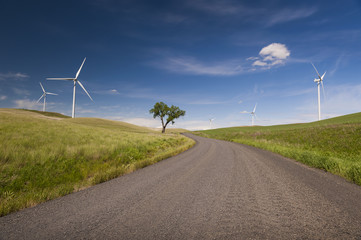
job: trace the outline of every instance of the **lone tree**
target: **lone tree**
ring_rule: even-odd
[[[165,133],[165,130],[167,126],[170,122],[173,124],[174,124],[174,120],[180,117],[185,115],[185,111],[180,109],[179,108],[179,107],[173,105],[170,107],[168,107],[168,105],[162,102],[157,102],[154,106],[149,112],[152,114],[153,114],[153,118],[159,117],[161,119],[162,127],[162,133]],[[166,117],[166,120],[163,119]]]

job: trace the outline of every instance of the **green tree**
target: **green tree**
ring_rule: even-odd
[[[180,117],[185,115],[185,111],[180,109],[179,107],[173,105],[170,107],[168,107],[168,105],[162,102],[157,102],[154,106],[149,112],[152,114],[153,114],[153,118],[159,117],[161,119],[162,127],[162,133],[165,133],[165,130],[167,126],[170,122],[173,124],[174,124],[174,120]]]

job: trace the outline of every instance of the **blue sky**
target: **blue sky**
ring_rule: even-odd
[[[46,77],[74,77],[84,58],[87,58],[79,78],[94,100],[90,100],[81,88],[77,87],[76,117],[97,117],[125,121],[148,127],[160,127],[160,120],[154,120],[148,110],[159,100],[186,110],[186,116],[176,121],[175,127],[191,129],[206,129],[210,127],[209,119],[214,118],[213,127],[251,125],[250,115],[239,112],[252,110],[258,102],[256,125],[267,125],[313,121],[317,120],[317,85],[313,82],[316,74],[310,62],[314,63],[321,75],[327,71],[324,81],[325,95],[322,99],[322,119],[361,111],[361,2],[355,0],[333,1],[243,1],[221,0],[146,1],[134,0],[119,1],[105,0],[71,1],[3,1],[0,5],[0,108],[25,108],[42,110],[42,103],[35,104],[42,93],[39,82],[43,84],[47,91],[60,95],[47,97],[47,110],[71,115],[72,99],[72,83],[64,81],[47,81]]]

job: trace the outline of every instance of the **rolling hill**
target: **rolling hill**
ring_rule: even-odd
[[[301,162],[313,167],[319,168],[341,176],[361,186],[361,113],[347,115],[310,123],[282,125],[268,126],[240,127],[225,128],[195,132],[196,134],[207,137],[236,142],[253,146],[274,152]]]
[[[193,145],[194,141],[176,133],[161,134],[157,131],[127,123],[94,118],[77,118],[73,119],[57,113],[53,113],[14,109],[0,109],[0,216],[27,207],[70,193],[133,171],[184,151]]]

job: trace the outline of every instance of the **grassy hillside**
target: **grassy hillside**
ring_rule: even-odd
[[[0,216],[27,207],[32,206],[44,201],[64,195],[133,171],[186,150],[193,145],[193,141],[179,134],[162,134],[156,131],[126,123],[92,118],[79,118],[73,119],[59,114],[11,109],[0,109]]]
[[[198,132],[198,135],[241,143],[272,151],[314,167],[323,169],[343,177],[357,184],[361,185],[361,113],[358,113],[310,123],[270,126],[264,127],[260,126],[248,127],[236,127],[210,130]]]

